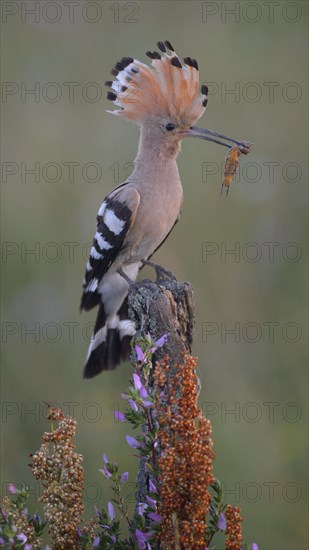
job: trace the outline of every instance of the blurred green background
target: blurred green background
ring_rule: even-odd
[[[95,314],[78,314],[87,247],[94,234],[96,213],[105,195],[128,175],[137,150],[138,128],[105,112],[112,106],[105,98],[104,85],[116,60],[129,55],[145,61],[145,51],[155,49],[156,40],[170,39],[180,57],[193,56],[199,61],[201,82],[209,83],[210,93],[207,111],[199,125],[255,143],[251,156],[241,158],[240,173],[227,198],[220,198],[221,170],[226,150],[213,144],[195,140],[184,142],[178,162],[185,193],[182,219],[155,259],[173,271],[180,280],[190,280],[195,290],[197,309],[194,352],[198,357],[202,388],[199,402],[212,421],[216,456],[214,474],[222,481],[228,500],[242,507],[245,539],[267,550],[304,550],[308,548],[306,494],[307,448],[306,425],[307,370],[306,365],[307,324],[306,317],[307,186],[306,141],[307,99],[307,2],[108,2],[26,2],[2,2],[2,283],[2,492],[8,483],[31,482],[34,502],[39,495],[39,486],[33,482],[28,466],[28,454],[39,448],[41,433],[46,429],[44,401],[57,403],[78,418],[77,445],[85,460],[87,515],[93,515],[93,505],[104,505],[111,494],[100,472],[103,451],[130,473],[132,483],[138,465],[124,439],[127,427],[114,422],[113,412],[132,372],[129,364],[87,382],[81,376]]]

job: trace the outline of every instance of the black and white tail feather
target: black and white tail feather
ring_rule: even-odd
[[[125,242],[135,218],[140,199],[139,194],[134,188],[128,188],[126,184],[122,184],[106,197],[99,210],[97,218],[97,230],[95,234],[86,268],[80,309],[89,310],[98,305],[99,309],[84,369],[84,378],[92,378],[104,370],[114,369],[120,362],[129,358],[131,338],[135,331],[134,323],[128,319],[128,308],[127,304],[128,284],[117,270],[125,260],[130,258],[130,246]],[[141,264],[135,261],[123,268],[128,277],[135,279]]]

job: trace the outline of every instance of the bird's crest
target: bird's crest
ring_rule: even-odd
[[[197,60],[187,57],[181,62],[169,41],[157,42],[160,53],[156,51],[145,53],[152,60],[151,67],[131,57],[124,57],[117,63],[111,73],[117,80],[105,82],[111,89],[106,96],[120,108],[109,112],[116,115],[141,124],[150,116],[164,116],[176,119],[183,119],[193,124],[201,117],[206,109],[208,89],[204,83],[199,90],[199,76]]]

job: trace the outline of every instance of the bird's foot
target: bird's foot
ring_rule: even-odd
[[[157,279],[156,278],[156,282],[162,281],[166,279],[169,279],[176,282],[176,278],[172,272],[167,270],[163,267],[160,265],[150,261],[146,260],[142,260],[143,265],[146,265],[151,267],[155,270]]]
[[[136,283],[137,282],[129,278],[127,274],[125,273],[121,267],[117,269],[117,271],[119,275],[121,275],[127,283],[131,289]]]

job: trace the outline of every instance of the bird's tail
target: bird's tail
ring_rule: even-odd
[[[104,370],[110,370],[115,369],[120,362],[129,359],[130,351],[130,343],[135,330],[134,322],[128,319],[128,306],[127,296],[118,312],[112,319],[106,316],[103,303],[100,304],[94,330],[89,347],[88,353],[84,369],[84,378],[92,378]]]

